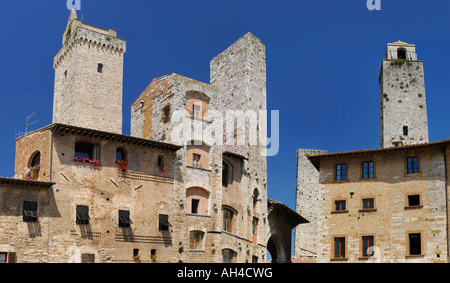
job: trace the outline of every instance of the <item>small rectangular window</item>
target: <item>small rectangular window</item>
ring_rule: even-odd
[[[335,237],[334,240],[334,258],[338,259],[342,259],[345,258],[345,237]]]
[[[408,198],[408,206],[410,207],[419,206],[421,205],[420,200],[420,195],[409,195]]]
[[[169,223],[169,217],[168,215],[160,214],[159,217],[159,231],[169,231],[169,227],[173,226]]]
[[[408,235],[409,239],[409,255],[421,255],[421,234],[419,233],[412,233]]]
[[[370,162],[363,162],[363,179],[375,178],[374,177],[374,162],[372,161],[368,161]]]
[[[404,136],[408,136],[409,130],[408,131],[408,126],[404,126],[403,129],[403,134]]]
[[[103,65],[102,64],[98,64],[98,73],[102,73],[103,71]]]
[[[346,180],[346,164],[340,164],[336,165],[336,181],[339,181]]]
[[[419,173],[419,168],[418,157],[408,157],[407,160],[407,174],[415,174]]]
[[[89,213],[89,207],[87,206],[81,205],[77,205],[76,210],[76,223],[80,225],[88,225],[90,220]]]
[[[23,221],[26,222],[37,222],[38,218],[38,206],[37,202],[33,202],[25,201],[23,203]]]
[[[346,201],[344,200],[337,200],[339,201],[335,201],[335,211],[346,211]]]
[[[0,253],[0,263],[7,263],[7,253],[1,252]]]
[[[132,223],[133,223],[130,218],[130,212],[128,211],[123,210],[119,210],[119,227],[124,228],[129,228]]]
[[[369,199],[365,199],[361,200],[363,201],[363,209],[374,209],[374,199],[372,198],[367,198]]]

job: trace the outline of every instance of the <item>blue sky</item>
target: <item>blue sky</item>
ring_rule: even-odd
[[[209,61],[250,30],[267,46],[267,79],[268,109],[280,111],[280,153],[268,159],[268,197],[280,201],[295,209],[296,165],[296,149],[301,148],[323,149],[331,152],[379,147],[379,69],[387,43],[400,40],[416,44],[419,60],[424,60],[430,135],[432,141],[450,138],[448,108],[450,104],[449,63],[450,0],[381,0],[382,11],[368,11],[365,0],[269,0],[183,1],[179,0],[155,1],[81,0],[82,8],[78,15],[84,22],[101,27],[118,29],[118,36],[127,40],[124,71],[124,134],[129,134],[130,122],[129,106],[154,78],[173,72],[205,82],[209,82]],[[39,121],[31,127],[37,129],[51,124],[54,75],[52,65],[54,56],[60,47],[69,12],[64,1],[0,0],[0,24],[3,28],[1,36],[0,100],[3,107],[0,113],[0,151],[3,158],[0,164],[0,176],[10,177],[14,174],[15,132],[25,131],[25,118],[36,111],[31,121]]]

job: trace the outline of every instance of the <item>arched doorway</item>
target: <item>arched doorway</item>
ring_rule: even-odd
[[[286,259],[286,255],[285,248],[283,242],[280,237],[276,235],[272,235],[269,239],[268,241],[267,248],[270,254],[272,259],[272,263],[283,263],[287,261]]]

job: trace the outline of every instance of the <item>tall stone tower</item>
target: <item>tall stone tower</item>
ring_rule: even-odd
[[[70,14],[69,20],[63,36],[62,46],[54,58],[55,80],[54,90],[53,123],[58,123],[122,134],[122,106],[123,72],[124,55],[126,51],[126,44],[125,40],[117,38],[117,30],[107,30],[86,24],[78,18],[74,8]]]
[[[428,142],[429,140],[426,102],[423,61],[418,61],[415,46],[415,45],[399,41],[398,42],[387,44],[386,55],[382,62],[379,80],[381,92],[380,104],[381,116],[381,147],[383,148],[401,145],[408,145]]]

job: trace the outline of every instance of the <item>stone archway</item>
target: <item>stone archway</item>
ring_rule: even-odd
[[[272,258],[272,263],[282,263],[286,262],[286,256],[285,247],[283,242],[280,238],[280,237],[276,235],[272,235],[269,239],[268,241],[267,248]]]

